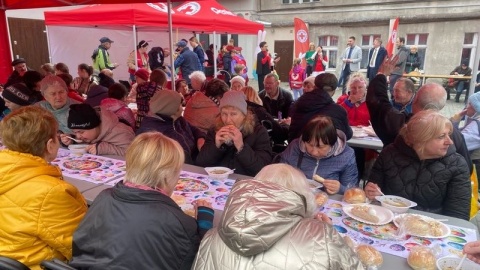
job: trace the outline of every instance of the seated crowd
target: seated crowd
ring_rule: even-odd
[[[203,71],[195,71],[174,83],[177,91],[167,89],[167,76],[162,69],[138,69],[130,74],[136,83],[127,86],[114,80],[110,69],[95,77],[92,66],[85,64],[78,65],[78,77],[73,79],[65,65],[57,64],[47,76],[30,70],[4,89],[0,101],[0,139],[6,149],[0,151],[0,209],[5,221],[0,223],[0,254],[18,260],[32,269],[39,269],[41,260],[61,259],[77,269],[156,269],[161,265],[163,269],[363,269],[355,253],[345,243],[324,214],[316,214],[316,203],[307,181],[317,175],[324,178],[323,189],[329,194],[343,194],[346,189],[363,185],[369,200],[380,194],[396,195],[418,202],[418,210],[469,220],[472,163],[480,164],[479,122],[480,94],[471,95],[466,109],[449,120],[437,112],[445,106],[447,92],[438,84],[425,84],[416,92],[410,79],[398,79],[393,88],[392,101],[388,97],[387,76],[393,71],[397,58],[385,60],[377,75],[369,82],[362,73],[352,73],[346,83],[348,92],[335,102],[332,98],[339,82],[334,74],[325,73],[305,78],[300,86],[304,94],[293,97],[291,91],[280,87],[278,77],[273,73],[264,75],[263,88],[256,92],[241,75],[231,78],[228,84],[222,79],[207,80]],[[85,200],[75,187],[62,180],[61,170],[49,163],[55,159],[59,148],[78,143],[86,144],[88,154],[117,156],[126,159],[126,179],[100,193],[88,210]],[[194,201],[194,217],[185,214],[171,198],[184,163],[203,167],[224,166],[252,179],[235,182],[220,221],[213,229],[214,210],[207,200]],[[347,142],[353,135],[352,127],[371,125],[385,146],[380,154],[350,147]],[[377,157],[371,172],[365,172],[366,159]],[[466,125],[458,130],[458,122],[464,118]],[[135,102],[138,110],[132,111],[128,105]],[[289,250],[295,250],[295,255],[286,255]]]

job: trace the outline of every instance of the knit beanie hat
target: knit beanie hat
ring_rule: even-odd
[[[472,95],[468,98],[468,102],[470,103],[477,113],[480,113],[480,92],[478,92]]]
[[[67,123],[68,123],[68,128],[73,129],[80,129],[87,130],[92,129],[99,126],[101,122],[100,118],[95,109],[88,104],[71,104],[70,107]]]
[[[5,88],[2,94],[3,98],[6,99],[11,102],[21,106],[26,106],[30,105],[34,103],[34,99],[32,98],[33,94],[32,92],[25,84],[21,83],[16,83]]]
[[[159,114],[169,116],[173,115],[177,112],[182,101],[182,95],[177,92],[170,90],[161,90],[156,92],[150,100],[150,114]]]
[[[245,79],[243,77],[239,76],[235,76],[230,80],[230,84],[234,84],[232,83],[237,82],[241,84],[243,88],[245,85]]]
[[[146,69],[141,68],[139,69],[135,72],[135,76],[137,76],[146,81],[150,80],[149,79],[150,74],[149,73]]]
[[[236,91],[227,91],[223,96],[220,101],[220,104],[219,108],[221,109],[226,106],[232,106],[237,108],[243,113],[247,116],[247,108],[246,97],[242,92]]]

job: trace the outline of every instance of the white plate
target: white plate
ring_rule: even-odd
[[[383,225],[388,223],[391,222],[394,216],[393,212],[390,210],[380,206],[368,204],[355,204],[353,205],[344,205],[343,208],[344,213],[348,215],[350,217],[356,220],[367,224],[374,225]],[[376,215],[377,215],[379,219],[379,223],[373,223],[356,216],[351,213],[352,208],[361,205],[367,205],[367,206],[372,208],[376,211]]]
[[[451,229],[445,224],[441,222],[427,216],[415,214],[405,213],[406,214],[401,214],[396,216],[393,220],[394,223],[398,228],[400,224],[399,221],[403,218],[408,215],[418,216],[425,220],[426,221],[433,221],[441,225],[441,228],[443,232],[443,234],[439,236],[432,236],[428,234],[421,235],[415,234],[412,233],[407,231],[406,233],[411,235],[414,236],[426,238],[437,239],[444,238],[450,235],[451,231]]]
[[[353,137],[356,138],[362,138],[370,136],[365,132],[361,131],[362,132],[353,132]]]
[[[369,127],[363,127],[363,131],[370,136],[375,137],[377,136],[372,126],[367,126]]]

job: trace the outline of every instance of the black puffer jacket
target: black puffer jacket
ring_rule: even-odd
[[[214,128],[208,131],[205,143],[196,159],[196,165],[204,167],[211,166],[224,166],[232,169],[236,169],[235,173],[251,176],[255,176],[263,167],[271,163],[272,159],[272,150],[269,136],[267,130],[259,124],[256,124],[253,133],[243,137],[244,147],[239,153],[234,146],[228,146],[224,144],[219,148],[216,147],[215,142],[215,138],[216,132]]]
[[[334,102],[327,92],[316,88],[314,91],[305,93],[294,103],[291,116],[291,122],[288,139],[289,142],[300,136],[303,128],[313,116],[322,115],[328,116],[331,118],[335,128],[341,130],[346,136],[347,140],[351,139],[353,135],[353,132],[349,124],[346,110],[342,107]]]
[[[73,258],[69,264],[77,269],[101,270],[156,269],[186,270],[190,269],[198,248],[202,236],[200,232],[195,219],[183,213],[179,206],[169,197],[157,191],[145,190],[128,187],[121,182],[112,188],[101,192],[90,208],[74,234],[73,239]]]
[[[366,101],[370,116],[370,120],[373,128],[378,137],[380,138],[385,147],[390,144],[393,143],[401,128],[409,121],[413,114],[409,114],[399,111],[393,107],[389,100],[387,92],[387,84],[386,77],[379,73],[369,84],[366,97]],[[469,153],[463,136],[458,129],[454,128],[451,135],[453,141],[457,152],[464,157],[469,167],[469,171],[472,172],[473,168]]]
[[[377,184],[385,194],[401,196],[417,203],[416,209],[428,212],[441,214],[467,220],[469,219],[470,208],[471,186],[468,167],[463,157],[456,152],[453,145],[449,147],[446,156],[436,159],[420,160],[415,151],[407,145],[401,136],[397,136],[395,142],[387,146],[380,154],[372,169],[369,181]]]

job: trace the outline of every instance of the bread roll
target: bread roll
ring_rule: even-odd
[[[378,223],[380,220],[378,216],[376,216],[376,214],[375,210],[370,207],[366,205],[356,205],[358,206],[354,206],[351,210],[351,213],[355,216],[367,221],[371,223]]]
[[[359,245],[356,249],[357,255],[359,259],[365,267],[372,266],[380,266],[383,262],[383,258],[381,254],[378,250],[373,247],[369,245]]]
[[[329,198],[327,194],[324,192],[320,192],[315,195],[315,199],[318,206],[322,206],[327,202]]]
[[[366,195],[364,191],[362,189],[358,188],[352,188],[347,190],[346,190],[344,194],[344,201],[351,204],[365,203],[366,201]]]
[[[313,180],[317,181],[318,182],[323,184],[325,179],[322,177],[316,174],[313,176]]]
[[[431,249],[427,247],[423,246],[417,246],[412,248],[407,258],[407,261],[410,266],[411,267],[415,270],[435,270],[436,268],[436,258]]]
[[[180,206],[181,205],[185,204],[186,203],[186,199],[185,196],[180,195],[172,194],[171,199]]]

